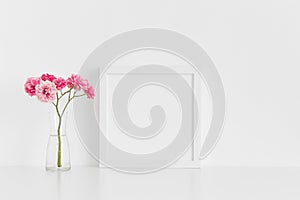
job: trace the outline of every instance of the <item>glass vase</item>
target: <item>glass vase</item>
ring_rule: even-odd
[[[50,134],[48,140],[46,158],[46,170],[49,171],[67,171],[71,169],[70,153],[68,139],[66,134],[67,128],[67,122],[68,112],[65,112],[62,116],[58,116],[57,111],[56,113],[54,109],[50,111],[49,112],[49,121],[51,126],[50,129]]]

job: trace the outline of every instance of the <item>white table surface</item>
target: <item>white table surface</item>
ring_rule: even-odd
[[[0,200],[18,200],[22,199],[39,200],[92,200],[96,199],[111,200],[151,200],[156,200],[160,199],[169,200],[201,200],[249,200],[280,200],[300,200],[300,168],[274,167],[215,167],[198,169],[168,169],[157,173],[144,175],[132,175],[119,173],[108,169],[100,169],[96,167],[73,167],[71,171],[59,173],[51,172],[46,172],[43,167],[0,167]]]

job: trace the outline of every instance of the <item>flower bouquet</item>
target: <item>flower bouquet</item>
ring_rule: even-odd
[[[63,123],[65,123],[64,117],[69,104],[71,103],[73,99],[85,96],[90,99],[94,99],[95,95],[94,89],[89,83],[89,82],[78,75],[72,74],[69,78],[65,79],[61,77],[57,78],[56,76],[46,73],[39,77],[32,77],[28,78],[24,86],[25,88],[25,92],[30,96],[36,96],[39,101],[52,104],[55,111],[57,120],[56,127],[56,133],[49,138],[48,149],[56,150],[55,155],[57,156],[49,155],[52,152],[47,152],[46,169],[55,170],[66,170],[70,169],[70,162],[68,161],[65,162],[67,166],[63,166],[62,153],[62,137],[65,137],[62,132]],[[48,161],[48,157],[53,157],[56,159],[49,160]],[[49,147],[51,143],[55,146]],[[69,151],[68,146],[66,151]],[[52,161],[55,160],[55,163]],[[55,142],[51,142],[51,140]]]

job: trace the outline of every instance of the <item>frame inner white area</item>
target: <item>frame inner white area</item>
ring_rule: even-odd
[[[158,104],[168,111],[172,110],[171,115],[167,116],[168,121],[174,125],[148,141],[143,141],[132,138],[120,131],[115,125],[113,119],[113,114],[111,106],[111,100],[114,89],[120,79],[131,70],[141,65],[156,64],[167,66],[171,68],[183,77],[193,90],[197,101],[199,112],[199,126],[196,139],[192,145],[187,151],[184,156],[171,167],[188,167],[196,168],[200,167],[200,162],[198,159],[201,149],[201,138],[205,137],[205,134],[208,130],[212,111],[209,93],[201,77],[195,72],[191,66],[180,58],[172,54],[166,52],[151,50],[144,50],[129,54],[113,63],[107,72],[102,77],[100,81],[100,112],[99,121],[101,130],[105,133],[110,142],[119,148],[128,152],[141,154],[156,151],[168,144],[177,134],[176,129],[180,124],[180,115],[180,109],[176,109],[178,103],[174,97],[170,92],[163,90],[160,86],[151,85],[144,87],[134,94],[128,104],[128,111],[133,123],[141,127],[146,126],[152,121],[149,118],[149,110],[153,105]],[[132,74],[132,78],[143,74]],[[187,137],[193,137],[192,133],[187,133]],[[167,77],[173,74],[163,74]],[[163,97],[157,99],[152,97]]]

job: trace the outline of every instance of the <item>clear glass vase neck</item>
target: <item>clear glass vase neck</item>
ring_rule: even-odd
[[[66,135],[67,129],[67,123],[69,112],[66,110],[62,116],[59,116],[53,106],[52,109],[49,110],[48,113],[50,129],[48,130],[50,130],[49,134],[52,135]]]

